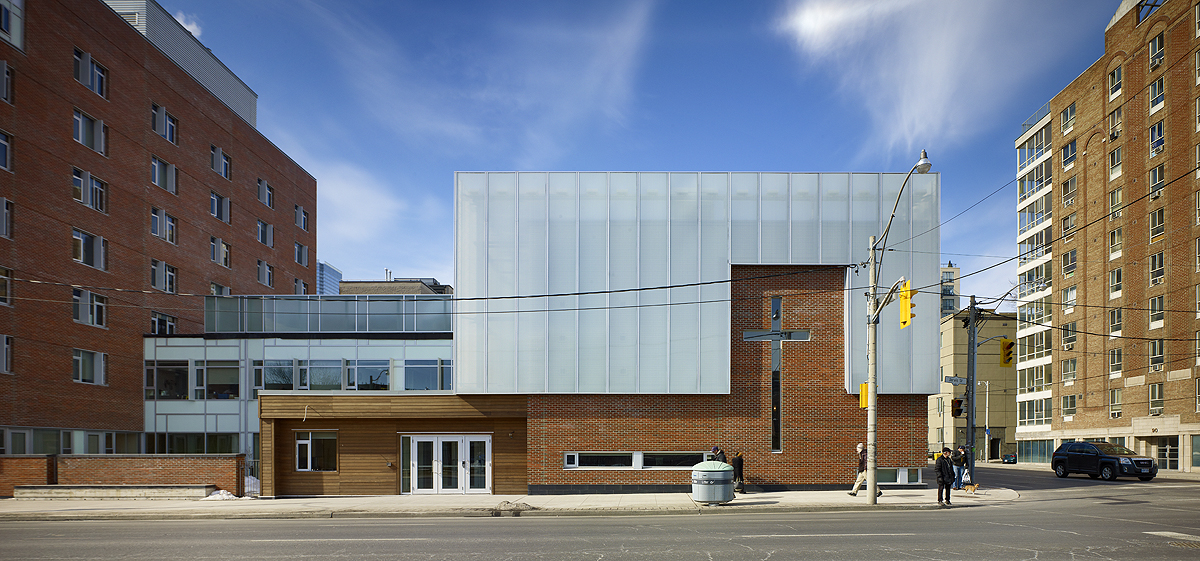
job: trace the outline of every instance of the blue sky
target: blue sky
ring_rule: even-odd
[[[1103,54],[1103,31],[1120,0],[789,0],[742,2],[620,0],[553,2],[350,0],[158,0],[259,95],[258,128],[318,179],[318,258],[337,266],[348,280],[382,279],[386,267],[397,277],[434,277],[452,283],[453,172],[463,170],[814,171],[907,172],[924,148],[942,178],[942,220],[948,220],[1013,180],[1016,160],[1013,144],[1023,121]],[[942,227],[942,255],[972,274],[1016,254],[1014,183]],[[963,279],[963,294],[998,296],[1016,283],[1014,262]]]

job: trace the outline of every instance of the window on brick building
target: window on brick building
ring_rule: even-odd
[[[13,337],[5,335],[0,335],[0,373],[12,374],[13,370],[12,364],[13,342]],[[0,455],[3,455],[3,444],[4,433],[0,430]]]
[[[90,90],[103,97],[107,96],[107,70],[102,66],[94,61],[89,53],[76,49],[74,53],[74,78]]]
[[[1164,307],[1164,295],[1159,295],[1149,299],[1149,312],[1150,329],[1162,328],[1165,314]]]
[[[177,318],[154,310],[151,314],[151,324],[150,333],[157,335],[167,335],[175,333],[177,322]]]
[[[1149,415],[1159,415],[1163,414],[1164,404],[1163,382],[1150,384],[1148,385],[1149,395]]]
[[[1165,150],[1165,142],[1163,125],[1163,121],[1158,121],[1149,128],[1149,143],[1150,157],[1154,157]]]
[[[1115,336],[1119,335],[1121,333],[1123,325],[1123,317],[1122,308],[1119,307],[1110,309],[1108,314],[1109,316],[1109,331],[1110,335]]]
[[[1162,190],[1165,186],[1165,164],[1160,164],[1150,170],[1149,179],[1149,194],[1151,199],[1155,199],[1162,195]]]
[[[73,349],[73,380],[77,382],[100,385],[104,385],[106,381],[106,354],[78,349]]]
[[[1072,103],[1060,113],[1060,130],[1064,135],[1072,130],[1075,122],[1076,110],[1076,104]]]
[[[1110,418],[1120,418],[1122,415],[1122,388],[1114,388],[1109,390],[1109,406]]]
[[[258,197],[259,201],[270,208],[274,208],[274,189],[264,179],[258,179]]]
[[[156,156],[152,156],[151,169],[151,183],[160,187],[173,194],[177,194],[177,171],[176,166],[161,159]]]
[[[1070,322],[1062,326],[1062,342],[1064,350],[1069,350],[1073,349],[1078,337],[1077,322]]]
[[[106,183],[95,177],[89,172],[73,168],[72,185],[73,198],[84,205],[101,212],[107,212],[107,199],[108,187]]]
[[[210,236],[210,260],[226,267],[230,267],[231,259],[231,248],[229,244],[225,242],[220,238]]]
[[[0,196],[0,237],[8,238],[12,238],[14,203],[6,198]]]
[[[1164,339],[1155,339],[1150,341],[1149,340],[1150,358],[1150,363],[1152,368],[1156,366],[1155,370],[1161,370],[1165,360],[1165,343]]]
[[[300,295],[309,294],[309,287],[307,283],[298,278],[294,280],[294,294]]]
[[[12,305],[12,270],[4,267],[0,267],[0,304],[5,305]]]
[[[106,269],[106,258],[108,243],[104,238],[76,229],[73,233],[72,247],[73,259],[77,262],[102,270]]]
[[[13,77],[12,69],[8,66],[6,61],[0,60],[0,99],[11,104],[13,101],[12,89]]]
[[[159,260],[151,259],[150,270],[151,286],[156,289],[170,293],[175,293],[177,288],[177,269]]]
[[[230,290],[228,287],[221,285],[217,283],[210,283],[210,294],[216,296],[226,296],[230,295]]]
[[[1061,361],[1061,380],[1064,382],[1069,382],[1074,380],[1077,375],[1077,358],[1071,358]]]
[[[1123,191],[1121,187],[1118,187],[1109,192],[1109,206],[1110,212],[1109,219],[1112,220],[1121,217],[1123,208]]]
[[[1117,147],[1109,153],[1109,168],[1110,180],[1115,179],[1121,175],[1122,171],[1122,151],[1121,147]]]
[[[296,205],[295,208],[295,224],[303,230],[308,232],[308,221],[309,217],[307,212],[302,206]]]
[[[337,471],[337,432],[296,432],[296,471]]]
[[[1062,204],[1064,207],[1073,205],[1076,192],[1076,185],[1077,183],[1076,176],[1072,176],[1067,181],[1063,182],[1061,187],[1062,195]]]
[[[1149,62],[1151,71],[1155,70],[1162,64],[1165,57],[1165,51],[1164,34],[1160,32],[1159,34],[1152,38],[1149,44]],[[1143,0],[1141,3],[1142,11],[1139,15],[1152,13],[1162,1],[1160,0]],[[1143,17],[1139,17],[1139,21],[1142,21]],[[1152,8],[1147,8],[1152,5]]]
[[[1068,277],[1074,274],[1077,264],[1077,249],[1071,249],[1063,254],[1062,262],[1063,268],[1062,266],[1063,275]]]
[[[1149,271],[1150,285],[1154,285],[1162,283],[1165,275],[1165,259],[1163,251],[1150,256],[1149,265]]]
[[[259,242],[269,246],[273,247],[273,226],[261,220],[257,220],[257,227],[256,236]]]
[[[1151,239],[1163,235],[1165,232],[1165,208],[1161,207],[1151,211],[1149,215],[1149,232]]]
[[[1064,169],[1069,167],[1075,162],[1076,156],[1076,141],[1072,140],[1063,147],[1061,151],[1062,157],[1062,165]]]
[[[1150,114],[1154,114],[1165,106],[1165,82],[1164,77],[1160,76],[1159,78],[1150,84],[1149,92],[1150,96]]]
[[[230,157],[219,147],[211,146],[211,168],[223,177],[227,179],[232,179],[232,162]]]
[[[269,287],[273,287],[273,279],[274,271],[273,266],[261,260],[257,260],[257,278],[258,282]]]
[[[1077,299],[1077,286],[1071,286],[1062,290],[1062,299],[1061,304],[1064,309],[1069,309],[1074,307]]]
[[[11,170],[11,163],[10,159],[11,151],[11,136],[0,131],[0,169]]]
[[[1122,67],[1118,67],[1108,73],[1108,85],[1110,92],[1110,99],[1120,95],[1122,87]]]
[[[1123,239],[1122,228],[1119,227],[1109,232],[1109,247],[1110,259],[1114,259],[1120,256],[1120,252],[1122,251],[1123,243]]]
[[[173,244],[177,243],[177,221],[175,217],[168,214],[162,209],[152,207],[150,215],[151,223],[151,234]]]
[[[1109,349],[1109,370],[1110,376],[1119,376],[1123,370],[1123,353],[1121,348]]]
[[[156,104],[152,104],[151,126],[154,131],[168,141],[172,143],[176,143],[178,120],[167,112],[164,108]]]
[[[1067,395],[1061,396],[1062,400],[1061,414],[1064,416],[1073,416],[1076,412],[1077,400],[1076,395],[1072,394],[1073,395]]]
[[[102,327],[106,325],[106,319],[107,297],[82,289],[72,289],[72,313],[74,321],[89,325]]]
[[[106,136],[106,127],[102,120],[98,120],[76,109],[73,114],[73,136],[74,140],[102,154],[105,154]]]
[[[210,192],[210,214],[214,217],[225,222],[230,222],[230,203],[229,199],[215,192]]]
[[[297,242],[294,249],[294,258],[296,263],[306,267],[308,266],[308,247]]]

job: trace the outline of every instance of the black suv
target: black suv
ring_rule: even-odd
[[[1104,442],[1065,442],[1054,452],[1051,463],[1056,476],[1065,478],[1072,473],[1085,473],[1094,478],[1099,477],[1109,482],[1120,476],[1137,477],[1143,481],[1149,481],[1157,475],[1158,468],[1155,460],[1140,455],[1125,447]]]

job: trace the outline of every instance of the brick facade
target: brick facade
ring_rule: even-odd
[[[219,490],[225,490],[239,496],[243,496],[246,470],[245,456],[241,454],[231,455],[96,455],[0,456],[0,497],[12,497],[15,485],[152,485],[215,484]]]
[[[1195,2],[1167,2],[1146,17],[1139,17],[1140,6],[1119,15],[1105,32],[1105,54],[1056,95],[1048,104],[1053,166],[1052,197],[1052,288],[1048,291],[1053,313],[1049,364],[1053,372],[1050,422],[1018,427],[1018,439],[1059,441],[1086,438],[1124,439],[1125,445],[1145,455],[1175,454],[1176,463],[1167,469],[1189,469],[1192,441],[1200,432],[1200,392],[1196,377],[1200,320],[1196,314],[1200,291],[1200,225],[1196,168],[1200,158],[1200,39]],[[1150,328],[1150,299],[1162,295],[1165,319],[1161,327]],[[1149,385],[1162,383],[1165,394],[1162,413],[1151,415]],[[1150,257],[1161,252],[1165,258],[1165,273],[1160,282],[1150,282]],[[1163,130],[1163,151],[1152,154],[1149,130],[1161,121]],[[1165,221],[1162,234],[1150,235],[1150,213],[1163,208]],[[1151,197],[1151,172],[1162,164],[1165,175],[1159,196]],[[1161,339],[1166,348],[1160,368],[1151,364],[1151,341]],[[1062,328],[1073,322],[1080,336],[1070,349],[1062,343]],[[1120,336],[1110,336],[1109,311],[1122,308]],[[1161,33],[1163,38],[1162,63],[1151,65],[1151,43]],[[1110,415],[1111,389],[1123,390],[1120,417]],[[1062,380],[1063,360],[1077,360],[1076,379]],[[1110,375],[1109,351],[1122,350],[1122,369]],[[1110,172],[1110,152],[1121,149],[1121,172],[1114,178]],[[1064,272],[1062,259],[1075,250],[1079,268],[1073,273]],[[1074,415],[1062,415],[1063,396],[1077,395]],[[1062,305],[1063,290],[1073,286],[1077,289],[1076,306]],[[1109,195],[1118,188],[1123,192],[1119,213],[1111,212]],[[1075,141],[1077,160],[1064,166],[1063,148]],[[1121,88],[1114,96],[1109,86],[1109,74],[1121,70]],[[1122,240],[1119,252],[1110,252],[1109,235],[1120,228]],[[1075,125],[1064,128],[1061,113],[1075,104]],[[1110,292],[1110,272],[1121,269],[1121,291]],[[1152,105],[1160,77],[1165,90],[1162,108]],[[1111,128],[1109,116],[1120,109],[1121,125]],[[1063,185],[1074,177],[1076,193],[1068,197]],[[1075,230],[1063,231],[1063,220],[1074,216]],[[1017,364],[1019,370],[1039,363],[1032,357]],[[1028,334],[1031,324],[1018,326]]]
[[[0,196],[14,203],[11,238],[0,237],[0,266],[12,270],[10,305],[0,305],[0,334],[14,337],[11,373],[0,374],[0,428],[137,432],[143,431],[143,334],[148,333],[153,310],[177,317],[176,333],[203,333],[203,296],[215,282],[239,294],[291,294],[295,278],[316,287],[316,182],[310,175],[193,79],[100,0],[38,0],[25,5],[25,50],[0,41],[0,57],[12,71],[12,103],[0,102],[0,129],[10,136],[10,170],[0,170]],[[100,328],[72,320],[72,284],[108,298],[106,326]],[[102,271],[72,259],[72,232],[75,228],[108,240],[107,268]],[[75,201],[72,195],[72,169],[87,171],[107,184],[107,208],[102,212]],[[73,382],[73,348],[107,354],[106,384]],[[103,122],[108,134],[104,154],[73,140],[73,113],[77,110]],[[74,50],[85,52],[106,69],[108,88],[102,97],[73,77]],[[176,295],[154,289],[149,281],[152,258],[178,268]],[[151,157],[157,157],[178,167],[177,195],[151,183]],[[169,142],[151,128],[151,104],[158,104],[179,121],[175,143]],[[151,208],[161,209],[176,218],[177,244],[150,234]],[[218,145],[232,160],[231,180],[211,170],[210,147]],[[232,246],[230,267],[210,261],[210,237],[218,237]],[[211,192],[230,200],[230,219],[227,223],[209,214]],[[258,201],[257,180],[264,179],[274,188],[274,209]],[[257,260],[274,265],[274,287],[258,283]],[[274,225],[273,248],[257,241],[257,220]],[[295,226],[295,204],[309,211],[308,231]],[[308,246],[309,266],[295,263],[294,242]]]
[[[844,267],[795,266],[733,266],[730,395],[530,395],[528,409],[528,474],[531,491],[589,485],[690,485],[689,470],[655,470],[563,469],[563,453],[579,451],[702,451],[718,444],[729,453],[743,451],[747,484],[768,488],[811,488],[851,484],[858,466],[855,444],[866,439],[866,412],[858,407],[858,395],[846,394],[844,378]],[[879,467],[924,466],[926,441],[925,395],[881,395],[879,414]],[[771,452],[770,343],[742,341],[744,329],[769,329],[770,298],[783,295],[783,329],[810,329],[811,341],[783,343],[782,407],[782,452]]]

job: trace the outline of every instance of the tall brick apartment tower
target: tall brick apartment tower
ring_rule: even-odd
[[[0,109],[0,361],[0,454],[45,453],[134,453],[143,451],[143,335],[203,332],[205,294],[288,294],[315,288],[316,180],[255,129],[256,95],[152,0],[0,0],[0,76],[4,76]]]
[[[1021,461],[1045,462],[1058,443],[1076,440],[1108,440],[1157,458],[1161,470],[1193,471],[1200,463],[1200,381],[1196,380],[1200,354],[1200,70],[1200,6],[1185,0],[1124,0],[1105,30],[1105,54],[1028,120],[1015,144],[1018,158],[1018,226],[1020,294],[1018,337],[1018,450]]]

